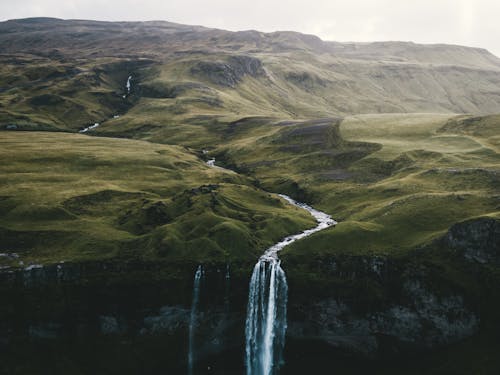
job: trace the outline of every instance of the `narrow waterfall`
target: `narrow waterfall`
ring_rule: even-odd
[[[288,288],[285,273],[281,267],[278,252],[288,245],[298,240],[337,223],[327,214],[302,203],[297,202],[285,195],[279,195],[291,204],[306,210],[315,218],[318,224],[315,228],[285,238],[265,251],[255,266],[250,282],[245,332],[246,336],[246,367],[247,375],[270,375],[277,374],[283,362],[283,353],[287,325],[286,314],[286,309],[288,294]]]
[[[197,323],[198,306],[199,302],[200,286],[203,273],[203,269],[201,265],[199,265],[195,273],[194,279],[192,300],[190,316],[189,329],[189,337],[188,360],[188,375],[193,375],[194,356],[195,352],[194,338],[195,330]]]
[[[126,84],[127,94],[130,94],[131,86],[131,84],[132,76],[130,75],[127,80]]]

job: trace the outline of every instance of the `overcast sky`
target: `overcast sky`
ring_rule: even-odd
[[[293,30],[317,35],[326,40],[347,41],[365,41],[398,40],[426,43],[452,43],[486,48],[500,57],[500,0],[245,0],[41,0],[0,0],[0,16],[1,20],[38,16],[103,20],[165,20],[186,24],[194,24],[231,30],[241,30],[254,29],[262,31]]]

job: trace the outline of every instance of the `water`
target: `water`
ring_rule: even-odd
[[[283,248],[298,240],[338,223],[327,214],[317,210],[306,204],[298,202],[287,196],[280,194],[288,203],[306,210],[315,218],[318,223],[316,227],[294,235],[289,236],[267,249],[255,265],[250,282],[245,331],[246,339],[245,358],[247,375],[270,375],[278,373],[280,367],[283,363],[283,353],[287,324],[286,309],[288,294],[288,287],[285,273],[281,267],[278,254]],[[207,161],[208,166],[215,167],[215,157]],[[229,271],[227,270],[225,281],[229,282]]]
[[[131,89],[131,85],[132,75],[129,75],[126,83],[126,88],[127,92],[122,97],[125,99],[129,94],[130,96]]]
[[[130,75],[127,80],[126,84],[127,94],[130,94],[131,86],[131,84],[132,76]]]
[[[250,282],[245,332],[246,336],[246,363],[247,375],[268,375],[277,374],[283,362],[283,352],[287,325],[286,312],[288,293],[288,287],[285,273],[281,267],[278,252],[288,245],[302,238],[336,224],[335,220],[325,213],[317,210],[305,204],[297,202],[285,195],[279,195],[291,204],[306,210],[315,218],[318,223],[316,227],[285,238],[265,251],[255,266]]]
[[[195,352],[194,338],[195,330],[197,324],[197,320],[199,299],[201,279],[203,274],[203,269],[201,265],[199,265],[195,273],[194,279],[192,300],[190,317],[189,328],[189,337],[188,360],[188,375],[193,375],[193,368]]]
[[[266,375],[276,373],[282,362],[282,355],[284,346],[286,329],[286,309],[288,289],[285,274],[281,267],[278,259],[265,259],[261,258],[254,268],[250,284],[246,326],[246,367],[248,375]]]
[[[85,133],[92,130],[96,128],[101,124],[98,123],[94,123],[94,125],[92,125],[83,129],[78,132],[80,133]]]

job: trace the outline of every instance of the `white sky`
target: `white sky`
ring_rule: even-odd
[[[500,57],[500,0],[252,0],[248,1],[234,0],[0,0],[0,20],[40,16],[103,20],[165,20],[186,24],[193,24],[232,30],[256,29],[262,31],[291,30],[314,34],[326,40],[347,41],[366,41],[399,40],[426,43],[451,43],[486,48]]]

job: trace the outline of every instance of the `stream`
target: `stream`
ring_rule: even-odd
[[[131,85],[132,75],[129,75],[125,86],[126,90],[126,94],[122,96],[125,100],[129,94],[130,96],[131,89]],[[80,130],[79,129],[79,133],[86,133],[93,130],[101,125],[101,124],[97,122],[93,124]],[[116,119],[120,117],[120,116],[116,114],[112,116],[112,119]]]
[[[245,330],[245,362],[247,375],[269,375],[278,373],[283,362],[283,353],[287,324],[287,319],[286,315],[287,309],[288,287],[285,273],[281,266],[278,254],[283,248],[295,242],[312,234],[337,224],[329,215],[313,208],[307,204],[298,202],[283,194],[278,195],[292,205],[308,211],[317,220],[317,226],[297,234],[291,235],[286,237],[266,250],[255,265],[250,281]],[[215,167],[215,157],[206,162],[211,167]]]

